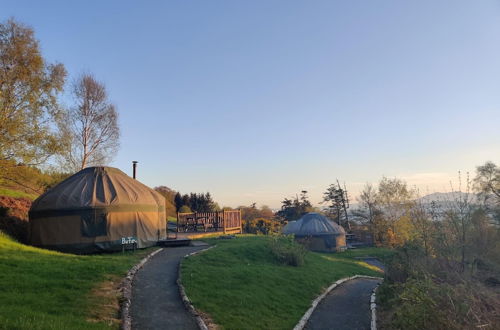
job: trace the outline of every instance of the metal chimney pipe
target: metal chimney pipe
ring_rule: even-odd
[[[133,164],[133,179],[136,179],[136,170],[138,161],[134,161],[132,162]]]

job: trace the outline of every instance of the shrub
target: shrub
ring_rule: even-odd
[[[388,265],[386,273],[386,280],[380,288],[377,295],[382,311],[382,328],[396,329],[470,329],[479,327],[487,329],[500,328],[500,292],[494,283],[488,288],[488,282],[480,279],[493,272],[483,270],[472,273],[460,271],[460,262],[448,259],[435,255],[428,256],[423,248],[417,244],[409,242],[396,251]]]
[[[280,222],[271,219],[261,218],[257,218],[255,219],[247,220],[243,219],[243,229],[245,233],[256,234],[265,234],[276,233],[280,231]]]
[[[293,266],[299,266],[303,265],[305,260],[305,256],[307,252],[306,248],[302,245],[296,242],[293,235],[276,235],[271,238],[270,243],[270,249],[277,261],[283,264]]]

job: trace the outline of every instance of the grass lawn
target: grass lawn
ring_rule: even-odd
[[[292,329],[310,306],[311,301],[333,282],[341,278],[357,274],[361,275],[382,276],[375,268],[354,258],[360,256],[382,256],[391,252],[383,249],[360,249],[350,252],[335,254],[307,253],[305,265],[301,267],[286,266],[277,263],[268,248],[268,238],[263,236],[240,236],[231,240],[206,240],[217,247],[199,255],[184,260],[181,266],[182,272],[182,281],[189,297],[197,309],[208,314],[222,329]]]
[[[115,288],[129,268],[153,249],[132,252],[84,256],[65,254],[31,247],[16,242],[0,232],[0,329],[83,329],[118,328],[117,315],[118,299]]]
[[[23,197],[32,200],[36,199],[38,197],[36,194],[32,194],[17,190],[9,189],[11,188],[0,187],[0,196],[5,196],[17,198]]]

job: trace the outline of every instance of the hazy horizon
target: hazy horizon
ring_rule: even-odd
[[[12,17],[34,28],[45,59],[62,62],[69,72],[69,82],[83,72],[91,72],[106,85],[112,101],[117,105],[122,136],[120,150],[111,165],[131,174],[131,160],[139,160],[138,179],[151,187],[164,185],[184,193],[209,191],[221,205],[234,207],[253,203],[278,208],[281,200],[307,189],[314,205],[318,205],[327,186],[338,179],[345,183],[353,201],[366,182],[376,184],[383,176],[401,178],[424,194],[449,191],[449,180],[457,182],[458,170],[474,176],[475,167],[489,160],[500,164],[500,92],[500,2],[492,1],[449,1],[391,2],[314,1],[192,2],[179,1],[138,3],[133,1],[75,2],[2,1],[2,21]],[[71,99],[65,96],[65,104],[71,106]]]

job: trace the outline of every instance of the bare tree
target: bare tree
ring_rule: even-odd
[[[115,153],[119,146],[119,139],[120,133],[117,120],[118,116],[115,106],[109,102],[106,90],[104,84],[96,80],[92,74],[84,74],[77,79],[73,85],[73,94],[75,101],[75,106],[68,111],[68,119],[66,125],[66,134],[68,138],[67,152],[64,159],[67,161],[67,166],[74,170],[82,169],[88,166],[103,165],[110,160]]]

